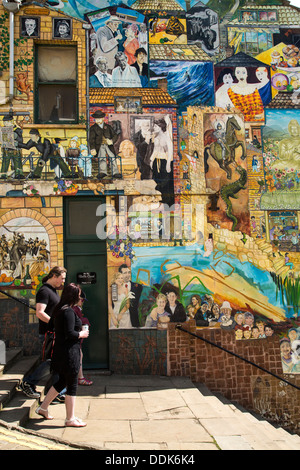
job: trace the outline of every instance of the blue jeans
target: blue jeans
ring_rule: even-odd
[[[51,377],[51,384],[50,386],[57,382],[59,378],[58,374],[51,374],[50,368],[51,364],[51,360],[47,360],[45,361],[40,363],[34,371],[29,375],[25,377],[24,376],[23,382],[29,383],[30,385],[34,386],[38,385],[39,382],[46,379],[47,378]],[[44,335],[39,334],[39,340],[41,344],[41,350],[43,345],[44,339]],[[65,389],[60,392],[60,395],[65,393]]]

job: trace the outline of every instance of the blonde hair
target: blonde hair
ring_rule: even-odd
[[[114,276],[113,274],[111,285],[114,284],[118,277],[121,277],[123,280],[122,274],[120,272],[116,272],[115,274],[114,272]]]
[[[159,294],[158,295],[156,299],[156,301],[161,300],[161,299],[167,302],[167,298],[166,295],[165,295],[161,293]]]

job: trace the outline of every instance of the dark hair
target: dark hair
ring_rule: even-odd
[[[229,68],[225,68],[223,69],[222,69],[218,77],[216,82],[216,86],[223,84],[223,79],[224,75],[230,74],[231,75],[233,79],[235,79],[235,75],[233,70]]]
[[[119,266],[118,270],[121,274],[122,273],[122,269],[126,269],[129,268],[130,270],[130,268],[127,264],[123,263],[123,264]]]
[[[50,279],[55,276],[58,277],[63,273],[65,273],[68,271],[63,267],[56,266],[52,268],[51,269],[48,274],[44,277],[43,276],[42,282],[43,284],[47,282]]]
[[[53,312],[53,316],[57,315],[62,308],[62,307],[67,306],[73,307],[79,300],[80,299],[81,289],[79,285],[74,283],[70,283],[70,284],[65,285],[59,302],[56,306]]]
[[[147,57],[147,53],[146,50],[142,47],[141,47],[136,50],[134,55],[135,55],[136,58],[140,52],[141,53],[142,53],[146,55]]]
[[[162,130],[164,132],[166,132],[167,127],[166,120],[165,122],[164,118],[160,118],[162,119],[155,120],[154,123],[155,124],[159,126]]]

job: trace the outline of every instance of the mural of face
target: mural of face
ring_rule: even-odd
[[[247,81],[248,73],[246,67],[236,67],[235,71],[235,75],[238,81],[244,83],[248,82]]]

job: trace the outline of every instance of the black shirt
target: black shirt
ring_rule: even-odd
[[[45,313],[51,317],[52,314],[55,307],[59,302],[60,298],[56,290],[49,284],[45,283],[38,291],[36,297],[36,303],[46,304]],[[39,321],[39,334],[45,334],[48,330],[48,324],[40,320]]]
[[[164,310],[170,314],[170,322],[185,322],[187,318],[185,310],[182,304],[176,300],[175,302],[176,306],[174,312],[175,313],[173,313],[169,304],[169,302],[168,301]]]

